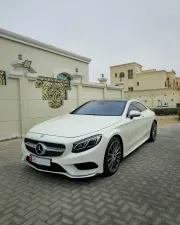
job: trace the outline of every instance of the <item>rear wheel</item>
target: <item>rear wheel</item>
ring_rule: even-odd
[[[155,120],[152,125],[151,130],[149,141],[152,142],[154,142],[156,140],[157,134],[157,124]]]
[[[104,175],[108,176],[112,175],[116,172],[119,167],[122,157],[122,146],[121,142],[117,137],[113,137],[110,141],[107,147],[104,159]]]

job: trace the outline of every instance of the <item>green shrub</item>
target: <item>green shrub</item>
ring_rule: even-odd
[[[180,120],[180,110],[177,110],[177,113],[179,117],[179,122]]]
[[[178,111],[180,111],[178,108],[151,108],[152,112],[153,110],[157,116],[162,116],[173,115],[177,115],[178,113]]]
[[[180,108],[180,103],[176,103],[176,107],[179,108]]]

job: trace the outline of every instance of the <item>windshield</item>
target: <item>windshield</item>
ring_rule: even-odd
[[[112,101],[105,100],[101,101],[93,101],[86,103],[72,112],[71,113],[71,114],[86,115],[90,115],[107,116],[118,116],[122,115],[126,104],[126,101]]]

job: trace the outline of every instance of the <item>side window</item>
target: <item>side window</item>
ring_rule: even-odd
[[[136,108],[136,105],[135,107],[133,103],[131,103],[128,110],[127,115],[129,115],[130,111],[134,110],[138,111],[136,110],[140,111]]]
[[[133,104],[136,108],[136,110],[141,112],[140,106],[139,106],[138,102],[133,102]]]
[[[140,109],[140,112],[142,112],[146,110],[147,109],[144,105],[140,103],[135,103],[137,104],[139,109]]]

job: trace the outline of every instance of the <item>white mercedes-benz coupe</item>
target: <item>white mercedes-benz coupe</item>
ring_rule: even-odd
[[[111,175],[116,172],[120,164],[121,160],[142,144],[148,140],[152,142],[156,140],[157,128],[157,123],[155,113],[139,102],[135,100],[124,100],[95,100],[87,102],[68,114],[54,118],[37,125],[30,129],[22,143],[22,148],[23,156],[22,161],[37,170],[52,173],[63,174],[71,178],[82,178],[89,177],[103,173],[106,175]]]

